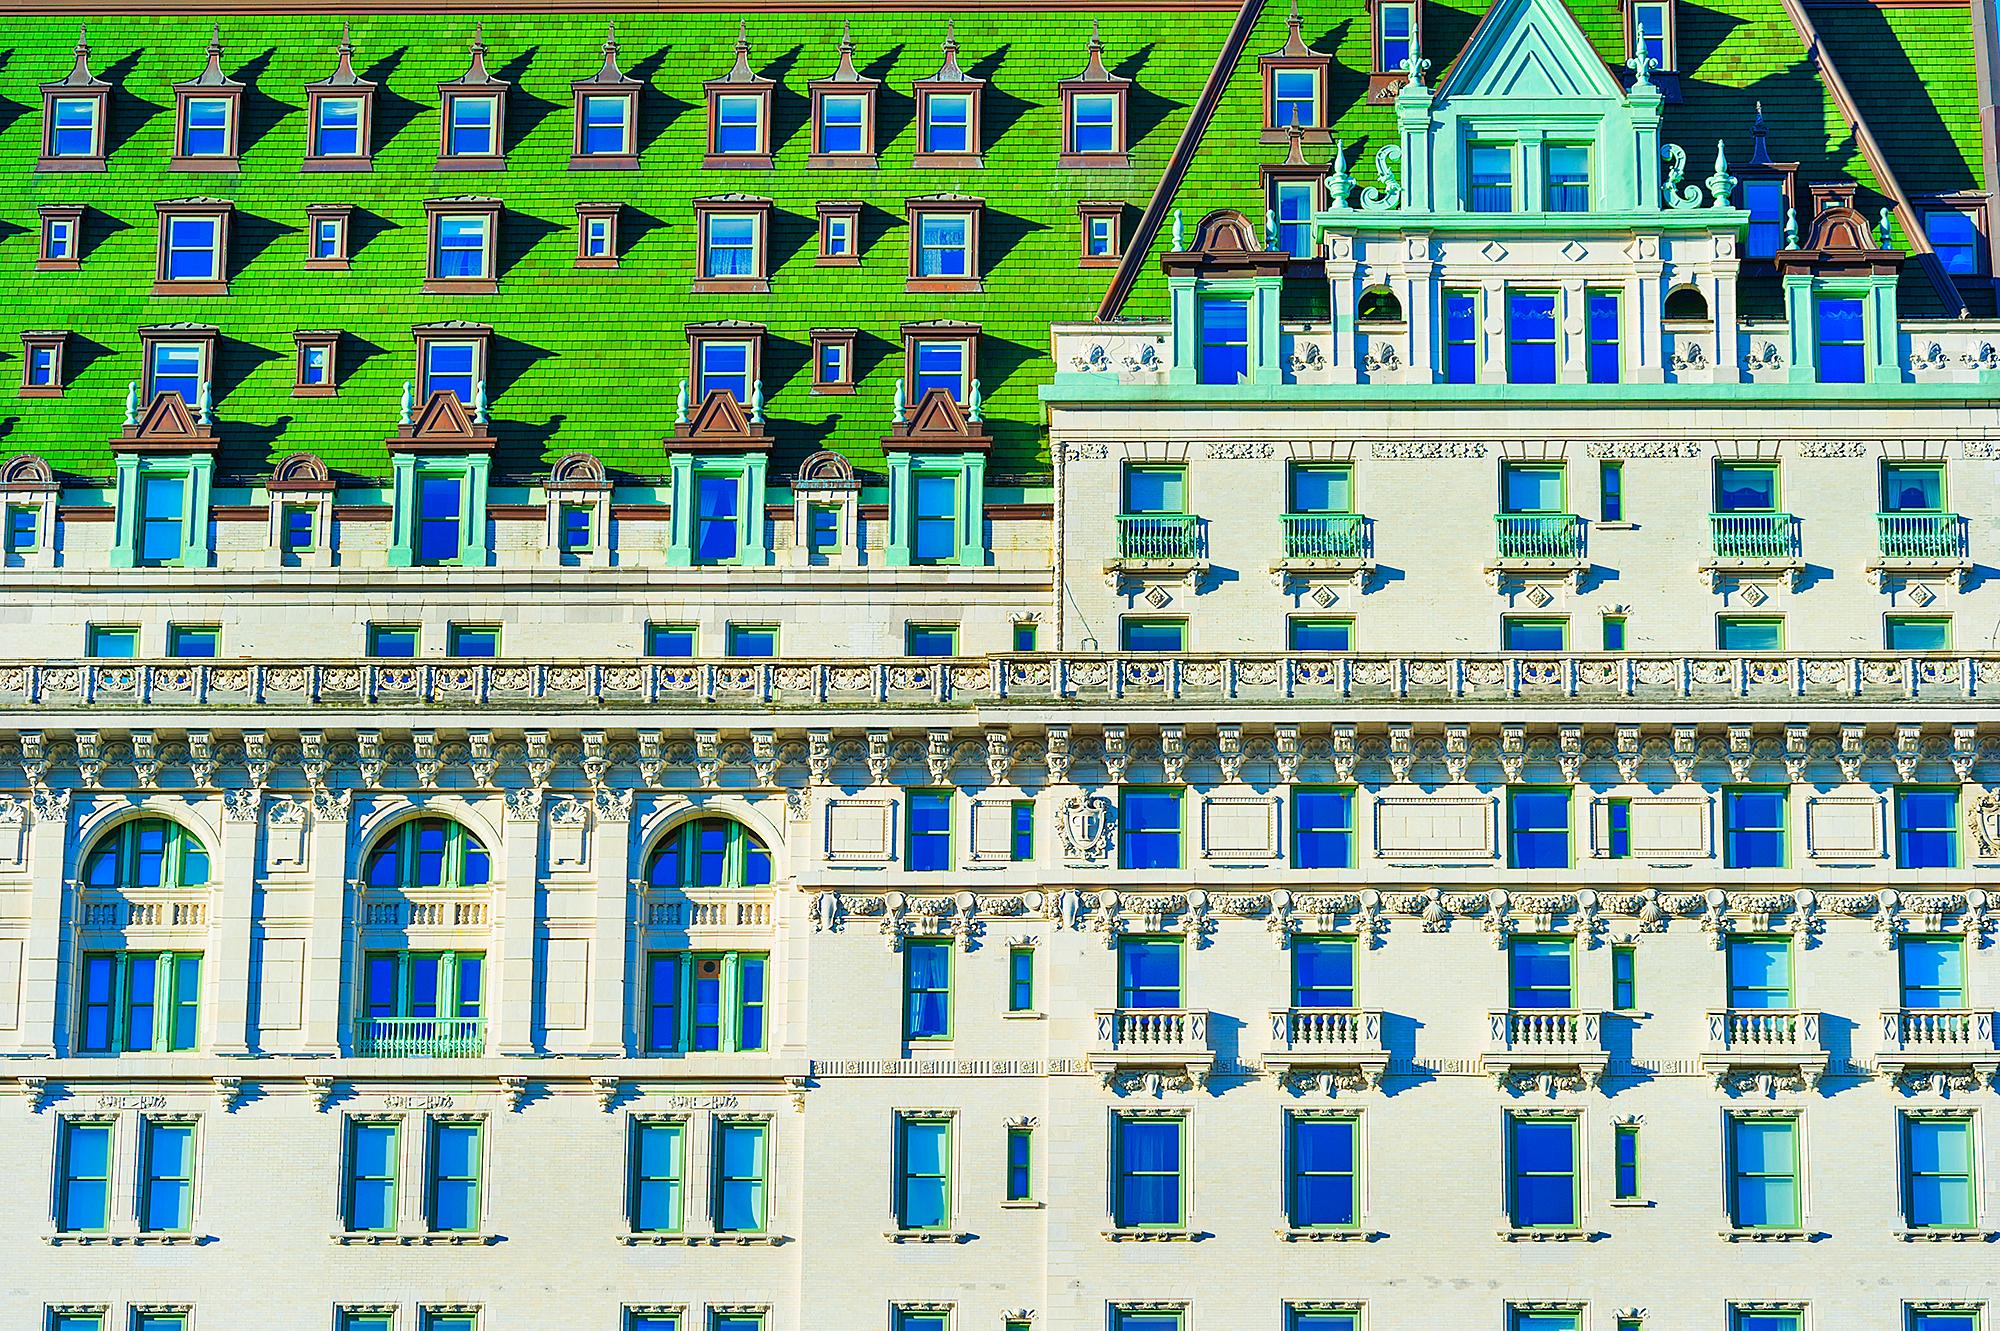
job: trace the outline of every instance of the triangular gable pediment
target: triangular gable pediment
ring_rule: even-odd
[[[921,398],[908,423],[908,433],[923,436],[950,436],[967,437],[971,434],[964,414],[950,394],[942,389],[932,388]]]
[[[883,440],[885,448],[896,451],[981,452],[988,449],[991,442],[978,421],[972,419],[948,391],[942,388],[928,389],[904,422],[894,426],[892,434]]]
[[[1476,27],[1466,47],[1438,88],[1437,99],[1579,100],[1622,101],[1622,88],[1561,0],[1499,0]]]
[[[454,393],[448,390],[437,390],[432,393],[411,424],[399,427],[397,435],[388,441],[392,450],[431,452],[464,452],[490,450],[495,442],[482,423],[474,418]]]
[[[130,451],[195,452],[211,452],[216,444],[216,437],[211,427],[198,422],[182,397],[177,392],[163,391],[158,393],[135,424],[126,425],[113,447]]]
[[[681,449],[737,451],[768,448],[768,441],[762,423],[751,419],[731,392],[720,388],[708,391],[688,420],[677,423],[670,445]]]

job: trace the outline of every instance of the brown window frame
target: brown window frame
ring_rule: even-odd
[[[438,85],[439,103],[439,143],[435,169],[439,171],[493,171],[506,169],[506,141],[509,81],[489,75],[485,65],[486,48],[483,39],[483,27],[477,27],[469,49],[469,66],[457,80]],[[494,102],[492,153],[454,153],[451,146],[454,104],[462,100],[489,100]]]
[[[73,68],[62,80],[40,84],[43,101],[43,129],[37,170],[49,172],[104,172],[108,163],[111,102],[111,84],[93,76],[89,67],[89,46],[81,31],[73,50]],[[56,103],[62,100],[89,100],[96,103],[92,124],[94,149],[90,154],[57,156],[54,151]]]
[[[619,232],[623,205],[615,201],[603,202],[580,202],[576,204],[577,226],[577,249],[574,267],[583,268],[619,268],[622,255]],[[591,224],[598,221],[606,222],[607,253],[595,256],[589,252],[589,236]]]
[[[860,265],[860,250],[861,216],[864,206],[860,201],[844,200],[820,200],[817,205],[817,238],[818,250],[815,261],[817,266],[855,267]],[[848,225],[848,248],[845,253],[835,254],[828,251],[829,223],[836,219],[844,219]]]
[[[706,397],[710,389],[703,381],[701,358],[702,347],[708,343],[740,343],[748,346],[746,390],[753,395],[762,379],[762,368],[768,332],[766,325],[734,320],[723,320],[688,324],[685,329],[688,346],[688,374],[691,402],[698,406]],[[748,410],[749,402],[747,398],[742,405]]]
[[[972,293],[983,291],[982,234],[984,199],[969,196],[950,194],[913,197],[905,200],[905,215],[909,236],[905,291]],[[964,276],[919,276],[921,241],[921,218],[933,214],[956,214],[968,217],[968,273]]]
[[[420,410],[431,396],[427,376],[427,348],[433,342],[453,343],[470,342],[476,347],[472,377],[476,389],[489,379],[491,353],[494,330],[490,325],[459,321],[445,321],[413,326],[412,332],[415,349],[415,367],[411,382],[416,385],[416,409]]]
[[[160,343],[193,343],[201,347],[201,382],[212,386],[215,378],[220,335],[217,326],[181,323],[143,326],[138,331],[142,345],[142,361],[141,370],[145,403],[149,404],[156,395],[152,381],[154,345]]]
[[[815,395],[851,395],[857,390],[854,359],[859,332],[853,328],[819,328],[810,331],[811,393]],[[842,363],[845,377],[838,381],[827,381],[820,378],[821,352],[825,346],[839,346],[843,348]]]
[[[234,202],[222,199],[202,198],[156,202],[156,263],[152,295],[227,295]],[[169,279],[168,275],[170,219],[180,217],[207,217],[217,221],[216,258],[216,276],[212,279],[195,280]]]
[[[305,269],[311,271],[347,270],[351,265],[351,220],[354,209],[349,205],[309,205],[305,211],[307,226]],[[319,226],[322,221],[334,221],[337,225],[337,239],[336,254],[321,258],[316,253]]]
[[[1093,27],[1086,67],[1079,75],[1059,82],[1062,145],[1057,165],[1068,168],[1092,168],[1123,167],[1130,165],[1129,115],[1131,79],[1111,75],[1102,62],[1102,46]],[[1081,151],[1075,146],[1076,102],[1080,96],[1110,96],[1114,102],[1114,147],[1108,151]]]
[[[639,164],[643,83],[624,74],[617,63],[619,50],[614,25],[608,32],[603,46],[604,62],[597,74],[572,82],[572,149],[569,165],[572,170],[637,170]],[[585,153],[585,108],[587,100],[594,97],[618,98],[624,101],[625,151],[618,153]]]
[[[880,81],[860,75],[853,63],[852,40],[844,34],[839,61],[833,76],[808,83],[811,144],[807,162],[809,168],[872,168],[878,165],[877,116]],[[827,96],[859,96],[862,100],[862,149],[857,152],[829,152],[823,144],[823,106]]]
[[[39,210],[40,224],[38,259],[36,265],[37,271],[75,271],[80,268],[82,255],[84,208],[78,205],[43,205]],[[70,241],[68,257],[54,257],[50,251],[50,242],[56,223],[68,223]]]
[[[1295,6],[1288,20],[1288,42],[1279,50],[1258,57],[1261,88],[1263,129],[1259,141],[1266,143],[1286,142],[1291,126],[1280,126],[1275,119],[1275,75],[1280,70],[1309,69],[1316,73],[1313,124],[1299,126],[1306,141],[1320,143],[1331,141],[1328,113],[1329,87],[1332,58],[1309,47],[1303,40],[1300,16]]]
[[[307,87],[306,151],[300,169],[307,172],[369,172],[373,166],[372,135],[377,84],[354,75],[352,67],[352,44],[344,29],[335,72],[327,78]],[[317,152],[317,131],[320,121],[320,105],[324,100],[354,98],[360,102],[357,132],[358,153],[324,155]]]
[[[1677,0],[1656,0],[1666,8],[1665,31],[1663,35],[1666,60],[1658,73],[1678,74],[1678,23]],[[1621,7],[1625,59],[1628,63],[1636,52],[1636,25],[1634,21],[1634,0],[1622,0]]]
[[[770,222],[774,205],[772,199],[742,195],[723,195],[698,198],[692,201],[696,217],[697,264],[692,290],[698,293],[767,293],[770,289]],[[755,220],[753,273],[749,276],[705,277],[709,219],[716,215],[725,216],[749,215]]]
[[[66,389],[66,346],[70,333],[66,330],[22,331],[22,374],[18,397],[61,397]],[[41,349],[53,350],[53,381],[48,384],[36,384],[32,382],[33,357]]]
[[[169,162],[169,170],[199,172],[235,172],[239,170],[242,144],[242,84],[223,75],[221,68],[221,47],[218,27],[207,48],[207,64],[199,76],[174,87],[176,100],[174,153]],[[215,155],[189,155],[185,152],[189,110],[194,101],[218,100],[226,104],[225,139],[226,152]]]
[[[903,382],[906,402],[912,410],[920,399],[915,390],[917,347],[922,342],[959,342],[965,346],[964,384],[965,398],[959,399],[961,406],[969,399],[972,384],[978,379],[979,346],[982,333],[982,325],[950,320],[935,320],[903,324],[900,329],[904,353]]]
[[[1375,104],[1393,102],[1395,95],[1408,80],[1408,71],[1399,68],[1391,69],[1384,63],[1381,9],[1384,0],[1368,0],[1367,6],[1370,46],[1370,73],[1368,100]],[[1420,61],[1423,57],[1424,0],[1394,0],[1395,3],[1408,4],[1412,11],[1411,51]]]
[[[1079,217],[1079,264],[1083,267],[1117,267],[1122,260],[1125,250],[1125,219],[1126,205],[1121,201],[1081,201],[1077,206]],[[1091,253],[1090,243],[1092,222],[1108,218],[1112,224],[1112,246],[1108,253],[1100,255]]]
[[[425,200],[427,225],[426,256],[426,278],[421,290],[425,294],[496,294],[498,289],[499,240],[504,208],[500,199],[481,196]],[[483,215],[487,220],[485,251],[486,276],[482,278],[453,278],[441,276],[437,270],[439,228],[442,218]]]
[[[736,170],[770,170],[773,164],[774,81],[757,75],[751,70],[747,30],[740,27],[733,68],[722,77],[705,81],[703,85],[707,109],[707,136],[703,167],[711,169]],[[720,100],[725,97],[745,97],[757,101],[756,148],[748,152],[723,152],[717,143],[720,127]]]
[[[295,377],[291,392],[293,397],[326,397],[336,395],[339,385],[338,346],[342,336],[339,330],[298,330],[293,333],[295,348]],[[310,384],[305,381],[306,356],[309,349],[323,349],[326,353],[326,378],[323,384]]]

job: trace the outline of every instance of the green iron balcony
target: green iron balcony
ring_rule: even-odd
[[[1118,558],[1126,560],[1143,560],[1188,563],[1205,558],[1205,541],[1202,517],[1189,514],[1120,514],[1118,518]]]
[[[355,1046],[357,1056],[375,1058],[478,1058],[484,1055],[484,1018],[401,1017],[369,1017],[357,1022]]]
[[[1714,513],[1710,514],[1711,546],[1715,558],[1724,561],[1795,561],[1800,558],[1799,522],[1793,514],[1777,512],[1758,513]]]
[[[1968,556],[1965,518],[1954,513],[1899,513],[1877,513],[1878,549],[1883,559],[1918,562],[1947,562],[1965,560]]]
[[[1284,557],[1288,560],[1365,560],[1372,557],[1372,531],[1369,519],[1363,515],[1347,513],[1323,513],[1319,514],[1285,514],[1281,517]]]
[[[1573,562],[1585,558],[1586,522],[1582,517],[1572,514],[1496,514],[1496,553],[1501,561],[1534,560]]]

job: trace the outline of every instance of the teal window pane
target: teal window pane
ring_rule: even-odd
[[[774,627],[730,624],[726,626],[727,655],[740,657],[763,658],[774,657],[777,653],[778,630]]]
[[[1536,1311],[1532,1312],[1515,1310],[1509,1319],[1509,1331],[1581,1331],[1581,1322],[1579,1314],[1566,1311]]]
[[[635,1232],[678,1232],[682,1226],[685,1161],[683,1127],[680,1123],[640,1122],[635,1126],[633,1139],[632,1222]]]
[[[1005,1196],[1007,1201],[1026,1201],[1032,1197],[1032,1130],[1024,1127],[1009,1128],[1006,1140],[1006,1173]]]
[[[392,1230],[397,1227],[396,1201],[399,1131],[394,1123],[350,1123],[346,1196],[346,1224],[349,1231],[376,1232]]]
[[[109,1214],[112,1131],[111,1124],[64,1121],[59,1139],[59,1178],[57,1228],[64,1232],[95,1232],[108,1228]]]
[[[187,1331],[187,1318],[185,1313],[142,1310],[135,1310],[133,1317],[133,1331]]]
[[[912,558],[924,564],[953,561],[958,553],[958,497],[959,479],[957,474],[919,474],[912,479]]]
[[[1743,1009],[1781,1009],[1794,1007],[1790,943],[1784,940],[1733,939],[1728,945],[1729,1006]]]
[[[1127,618],[1121,620],[1121,648],[1133,652],[1177,652],[1185,650],[1187,624],[1184,620],[1144,620]]]
[[[1178,1312],[1143,1311],[1116,1309],[1113,1314],[1113,1331],[1183,1331],[1183,1318]]]
[[[1977,1208],[1974,1184],[1973,1126],[1969,1117],[1950,1119],[1905,1119],[1905,1177],[1907,1220],[1912,1228],[1972,1228],[1976,1222]]]
[[[1755,1312],[1736,1310],[1732,1318],[1731,1331],[1803,1331],[1804,1326],[1802,1314],[1788,1311],[1778,1312]]]
[[[154,564],[178,561],[183,555],[184,517],[188,484],[185,475],[143,475],[139,481],[138,556],[142,562]]]
[[[1014,947],[1009,952],[1009,989],[1008,1010],[1012,1012],[1023,1012],[1032,1011],[1034,1006],[1034,949],[1026,947]]]
[[[1526,1119],[1509,1116],[1510,1211],[1513,1225],[1524,1228],[1573,1226],[1578,1222],[1576,1186],[1576,1123],[1570,1119]]]
[[[1732,1217],[1738,1227],[1796,1228],[1800,1223],[1796,1169],[1796,1124],[1793,1120],[1733,1118],[1730,1127],[1730,1158]]]
[[[765,1322],[762,1314],[732,1314],[710,1313],[710,1331],[764,1331]]]
[[[1899,868],[1958,868],[1958,792],[1954,789],[1909,789],[1896,792],[1897,864]]]
[[[1509,867],[1527,869],[1558,869],[1570,867],[1570,820],[1573,793],[1568,789],[1517,789],[1508,791],[1508,847]]]
[[[1352,939],[1302,938],[1294,941],[1292,949],[1293,980],[1291,1005],[1302,1008],[1349,1008],[1355,1005],[1354,944]]]
[[[717,1128],[716,1147],[715,1224],[719,1232],[760,1232],[765,1226],[765,1128],[760,1124],[724,1123]]]
[[[1472,145],[1468,152],[1468,206],[1470,211],[1478,213],[1504,213],[1513,211],[1513,148],[1508,145]]]
[[[1958,1009],[1966,1006],[1964,946],[1960,939],[1904,937],[1900,946],[1901,976],[1901,1007],[1917,1009]]]
[[[1588,212],[1590,204],[1590,152],[1588,147],[1577,145],[1552,145],[1547,149],[1546,168],[1547,210],[1551,212],[1572,213]]]
[[[1271,73],[1271,100],[1273,125],[1280,130],[1292,125],[1310,128],[1319,124],[1318,99],[1318,75],[1316,70],[1305,68],[1276,68]]]
[[[95,1312],[53,1312],[48,1323],[51,1331],[103,1331],[103,1316]]]
[[[1908,1331],[1979,1331],[1979,1314],[1975,1309],[1912,1311]]]
[[[695,655],[697,636],[696,629],[687,626],[650,625],[648,629],[647,655],[654,657],[691,657]]]
[[[900,1119],[898,1153],[899,1162],[898,1223],[903,1229],[938,1229],[948,1227],[951,1221],[950,1170],[950,1126],[945,1120]]]
[[[431,1167],[431,1229],[443,1232],[473,1232],[480,1226],[480,1174],[481,1128],[475,1124],[440,1123],[433,1125]]]
[[[137,630],[132,628],[95,626],[91,625],[87,632],[87,655],[92,658],[105,659],[131,659],[136,656]]]
[[[1881,481],[1883,511],[1924,513],[1942,511],[1944,503],[1944,472],[1942,466],[1884,463]]]
[[[1502,650],[1529,652],[1558,652],[1566,649],[1567,621],[1560,619],[1527,619],[1510,617],[1502,620]]]
[[[1783,620],[1777,617],[1763,616],[1756,617],[1722,616],[1717,620],[1717,649],[1725,651],[1765,652],[1783,650]]]
[[[1359,1313],[1344,1311],[1302,1311],[1294,1310],[1290,1316],[1288,1331],[1360,1331]]]
[[[1343,1227],[1356,1223],[1357,1127],[1353,1119],[1295,1118],[1291,1121],[1290,1164],[1290,1221],[1296,1228]]]
[[[190,1124],[147,1122],[142,1147],[142,1177],[140,1203],[140,1228],[149,1232],[184,1232],[190,1229],[194,1172],[194,1127]]]
[[[1786,862],[1786,831],[1787,793],[1782,789],[1725,790],[1723,805],[1725,868],[1783,868]]]

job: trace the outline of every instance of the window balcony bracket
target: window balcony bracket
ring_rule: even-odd
[[[1264,1068],[1278,1076],[1283,1086],[1296,1093],[1318,1091],[1331,1096],[1341,1090],[1381,1089],[1391,1059],[1383,1039],[1384,1015],[1380,1009],[1281,1008],[1269,1010],[1271,1043],[1262,1061]]]
[[[1513,1009],[1489,1011],[1487,1048],[1481,1054],[1481,1068],[1502,1090],[1517,1094],[1594,1090],[1600,1087],[1610,1060],[1603,1038],[1602,1013],[1593,1009]]]
[[[1984,1086],[2000,1087],[2000,1048],[1996,1047],[1994,1014],[1991,1010],[1897,1008],[1880,1011],[1881,1052],[1876,1057],[1875,1066],[1895,1088],[1907,1094],[1926,1090],[1970,1092]]]
[[[1107,1087],[1122,1094],[1139,1091],[1159,1094],[1167,1090],[1205,1089],[1216,1064],[1216,1056],[1209,1040],[1210,1014],[1207,1009],[1121,1008],[1094,1012],[1094,1036],[1087,1055],[1090,1068]]]
[[[1817,1088],[1827,1072],[1830,1059],[1822,1037],[1822,1015],[1819,1011],[1794,1009],[1725,1009],[1706,1012],[1707,1041],[1698,1061],[1702,1070],[1712,1076],[1718,1089],[1731,1093],[1773,1093],[1778,1090],[1809,1091]]]

